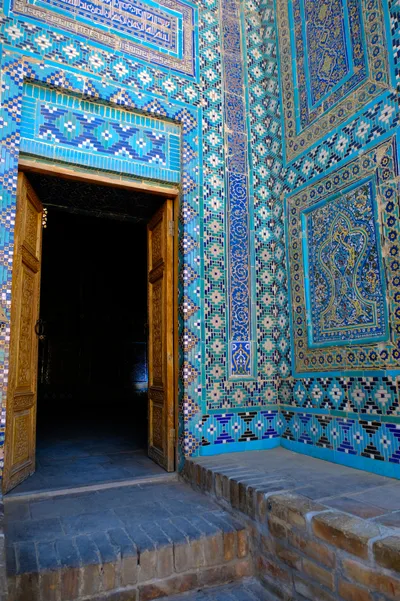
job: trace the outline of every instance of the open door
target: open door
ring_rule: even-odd
[[[7,397],[7,420],[5,450],[5,461],[3,479],[3,492],[8,492],[35,471],[35,450],[38,348],[38,339],[35,330],[39,315],[40,278],[42,234],[42,214],[43,208],[24,173],[18,173],[17,208],[15,227],[12,290],[11,327],[8,390]]]
[[[148,413],[149,425],[148,453],[151,458],[168,471],[174,471],[175,450],[174,407],[174,360],[173,337],[173,312],[174,302],[173,279],[173,201],[168,199],[148,224],[148,281],[149,367]]]

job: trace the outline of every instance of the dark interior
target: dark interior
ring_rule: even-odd
[[[47,224],[43,231],[40,313],[40,332],[43,336],[39,343],[36,457],[37,472],[18,488],[34,489],[55,488],[77,484],[128,478],[158,468],[146,457],[147,437],[147,223],[163,201],[161,197],[97,185],[32,174],[29,179],[47,212]]]
[[[45,338],[39,342],[38,413],[37,428],[38,452],[59,429],[58,436],[71,438],[81,431],[81,436],[91,438],[95,433],[111,431],[114,437],[118,432],[132,439],[132,448],[145,448],[147,440],[147,358],[146,331],[147,313],[146,290],[146,228],[141,224],[66,213],[51,207],[48,212],[48,224],[43,233],[43,249],[40,312]]]

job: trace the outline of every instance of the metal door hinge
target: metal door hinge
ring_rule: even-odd
[[[169,235],[174,236],[175,226],[175,224],[173,220],[170,220],[169,223]]]

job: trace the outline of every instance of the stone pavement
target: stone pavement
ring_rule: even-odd
[[[9,601],[147,601],[164,598],[170,601],[277,601],[400,601],[400,482],[293,453],[281,448],[272,450],[193,459],[186,462],[183,475],[193,487],[176,480],[41,498],[17,497],[5,499],[7,567],[9,578]]]
[[[129,451],[127,447],[123,446],[124,440],[115,440],[111,438],[100,442],[94,438],[86,442],[86,447],[82,441],[67,441],[61,444],[50,446],[52,454],[42,449],[37,454],[36,472],[13,490],[9,495],[13,496],[17,494],[35,494],[50,491],[62,490],[66,488],[94,486],[106,483],[140,479],[161,479],[165,477],[165,471],[147,456],[147,451],[141,450]]]
[[[148,485],[119,487],[95,492],[29,500],[18,498],[5,499],[6,553],[9,582],[9,601],[71,601],[77,599],[95,599],[145,601],[163,596],[225,583],[250,576],[252,570],[245,527],[220,508],[210,499],[180,482],[167,482]]]
[[[164,598],[170,601],[275,601],[276,598],[271,596],[260,584],[255,578],[251,579],[245,579],[241,582],[195,592],[188,593],[172,597]]]

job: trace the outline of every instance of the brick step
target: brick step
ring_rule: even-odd
[[[271,450],[192,459],[185,462],[184,476],[196,490],[201,490],[210,499],[217,500],[222,510],[226,509],[248,525],[250,544],[255,561],[254,574],[271,594],[285,600],[310,601],[400,601],[400,523],[398,514],[400,486],[398,481],[293,453],[284,449]]]
[[[168,599],[168,601],[277,601],[277,597],[272,597],[261,585],[255,578],[247,578],[239,582],[194,592],[186,593],[171,597],[165,597],[159,600],[164,601]]]
[[[84,497],[80,495],[23,503],[15,500],[6,504],[7,567],[9,584],[9,601],[73,601],[77,600],[116,601],[144,601],[232,582],[252,575],[252,565],[248,545],[248,533],[244,526],[204,496],[177,482],[101,492]]]

